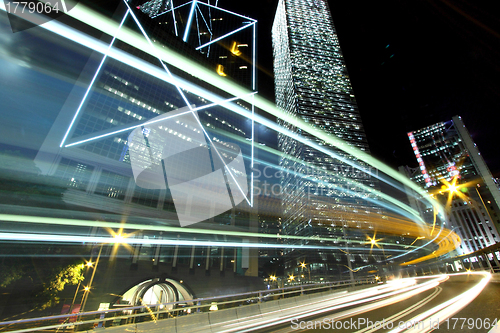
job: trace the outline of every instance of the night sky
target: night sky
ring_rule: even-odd
[[[402,0],[368,1],[330,1],[330,7],[367,135],[372,154],[394,168],[407,163],[414,168],[417,164],[405,133],[442,121],[450,120],[455,114],[461,116],[494,176],[500,177],[500,160],[497,147],[500,142],[500,114],[499,110],[500,102],[500,21],[498,17],[500,2],[493,3],[466,1],[406,1]],[[260,65],[272,73],[271,27],[278,0],[260,0],[251,2],[219,0],[220,6],[259,20],[258,52]],[[259,78],[259,92],[270,99],[274,98],[273,78],[261,72]]]

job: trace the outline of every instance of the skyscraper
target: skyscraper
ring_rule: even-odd
[[[278,6],[272,30],[276,102],[278,107],[323,131],[341,138],[350,145],[369,153],[368,145],[355,98],[327,1],[280,0]],[[353,218],[346,217],[349,213],[356,212],[354,206],[361,207],[366,205],[362,193],[348,185],[347,180],[355,180],[374,188],[374,182],[368,178],[366,173],[356,171],[348,164],[301,143],[283,134],[279,134],[278,145],[283,154],[279,165],[285,170],[292,170],[296,172],[284,172],[281,182],[282,187],[283,229],[285,234],[307,236],[319,235],[329,237],[337,236],[363,238],[362,234],[353,235],[345,229],[345,221]],[[285,270],[292,273],[299,262],[311,262],[310,271],[328,273],[336,270],[329,262],[339,262],[346,254],[327,254],[320,251],[306,253],[290,250],[286,254]],[[300,130],[279,119],[280,125],[321,145],[328,145],[319,139]],[[345,160],[353,160],[353,157],[332,147],[327,147],[333,150]],[[315,173],[315,181],[300,175]],[[359,213],[355,223],[367,223]]]
[[[137,1],[130,4],[123,2],[116,12],[117,20],[111,33],[124,32],[128,38],[99,41],[93,41],[109,50],[105,57],[100,53],[93,54],[84,70],[80,83],[87,91],[76,86],[56,119],[35,160],[42,173],[57,176],[68,189],[62,199],[76,209],[97,210],[122,220],[153,218],[165,226],[178,224],[180,211],[176,205],[172,189],[174,185],[161,179],[159,186],[144,186],[135,180],[131,164],[132,144],[144,144],[142,148],[162,166],[160,141],[149,140],[160,131],[169,136],[168,145],[175,145],[177,140],[188,142],[201,140],[200,144],[218,148],[222,157],[238,146],[243,154],[246,170],[251,170],[253,129],[252,121],[233,110],[251,113],[251,105],[196,77],[195,72],[200,68],[222,76],[229,82],[255,89],[254,41],[256,21],[200,1],[182,2],[187,11],[175,10],[175,17],[171,1]],[[137,246],[131,260],[134,267],[152,260],[156,270],[161,266],[179,277],[197,271],[199,275],[230,272],[241,275],[257,276],[257,249],[246,247],[205,246],[201,241],[199,246],[163,246],[157,245]],[[241,205],[200,222],[200,228],[248,231],[256,229],[251,223],[250,194],[244,193],[249,198]],[[198,108],[199,128],[195,128],[180,118],[174,119],[175,112],[188,107]],[[159,55],[165,49],[173,50],[171,56],[199,65],[195,70],[167,64]],[[178,234],[145,232],[138,237],[180,239]],[[162,122],[150,127],[152,121],[163,116],[172,120],[172,126]],[[216,160],[207,158],[207,167],[217,168]],[[200,162],[199,158],[194,162],[184,158],[182,162],[192,165]],[[250,185],[251,173],[242,173]],[[240,29],[228,39],[224,37],[235,29]],[[240,236],[237,241],[253,241]],[[130,134],[135,129],[137,134],[134,139]],[[180,171],[188,173],[186,168],[179,167]],[[233,240],[224,234],[224,241]],[[193,213],[186,208],[182,213]],[[188,15],[193,18],[188,25]],[[120,20],[124,25],[118,29]],[[234,200],[228,204],[238,205]]]
[[[487,247],[500,241],[498,229],[500,225],[500,192],[498,186],[460,117],[455,115],[450,121],[442,122],[408,133],[408,137],[418,163],[419,167],[408,173],[414,181],[426,187],[428,191],[447,204],[448,219],[451,224],[448,228],[452,229],[461,236],[462,243],[457,249],[460,254],[466,254]]]

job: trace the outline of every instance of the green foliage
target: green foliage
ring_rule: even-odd
[[[38,306],[37,304],[36,309],[42,310],[53,306],[59,303],[60,300],[58,296],[57,296],[59,292],[63,291],[66,285],[76,285],[84,280],[84,264],[73,264],[65,267],[55,274],[55,276],[48,283],[44,284],[44,289],[34,297],[37,299]]]
[[[66,267],[58,273],[56,275],[53,279],[49,284],[48,289],[56,291],[62,291],[66,284],[75,285],[84,280],[83,270],[84,266],[81,264],[77,264],[75,265],[70,265]]]
[[[5,268],[0,271],[0,286],[1,288],[5,288],[10,284],[22,278],[24,274],[23,268],[19,267],[8,267],[10,268]]]

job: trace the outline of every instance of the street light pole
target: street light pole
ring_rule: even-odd
[[[311,281],[310,270],[309,266],[308,268],[306,263],[301,263],[302,271],[303,273],[303,269],[306,268],[307,268],[309,280],[308,280],[310,284]]]
[[[82,299],[83,301],[83,303],[81,307],[80,312],[84,312],[84,310],[88,297],[93,281],[95,275],[102,251],[103,245],[105,244],[101,244],[100,248],[96,261],[89,284],[85,289],[84,295]],[[84,297],[84,301],[83,299]]]
[[[69,308],[68,314],[71,314],[72,309],[73,309],[76,298],[81,284],[81,281],[79,281],[79,282],[76,289],[74,296],[72,300],[72,302]]]

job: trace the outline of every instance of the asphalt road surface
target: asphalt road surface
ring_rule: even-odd
[[[321,331],[366,333],[377,332],[390,332],[404,327],[403,331],[409,331],[413,328],[417,329],[422,328],[417,316],[441,305],[445,308],[444,303],[466,292],[479,283],[483,276],[476,275],[465,275],[461,276],[452,276],[447,280],[434,287],[402,300],[395,299],[392,303],[389,298],[367,302],[363,306],[355,305],[328,313],[299,319],[292,319],[288,322],[259,332],[314,332]],[[500,319],[500,283],[494,283],[490,282],[478,296],[464,308],[439,324],[436,315],[431,319],[423,319],[422,322],[432,322],[433,332],[452,332],[489,333],[493,328],[491,324]],[[425,283],[424,279],[419,281],[419,284]],[[381,303],[386,301],[386,305]],[[496,328],[500,327],[500,322]]]

